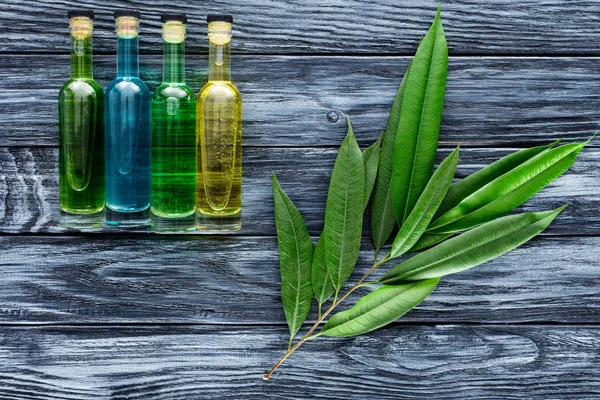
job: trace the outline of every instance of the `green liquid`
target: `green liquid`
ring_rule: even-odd
[[[152,166],[151,207],[154,215],[165,218],[178,218],[192,215],[195,210],[196,172],[196,101],[194,93],[184,84],[183,43],[165,43],[165,65],[164,82],[155,92],[152,99]]]
[[[66,212],[76,214],[93,214],[103,210],[105,201],[104,147],[104,136],[103,115],[104,105],[103,90],[92,78],[91,38],[77,40],[72,37],[71,66],[71,79],[62,86],[59,95],[59,196],[61,209]]]

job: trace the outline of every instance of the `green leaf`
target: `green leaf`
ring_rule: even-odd
[[[390,258],[395,258],[409,251],[422,235],[433,217],[445,196],[452,182],[457,167],[459,156],[459,148],[457,147],[439,166],[430,179],[410,214],[400,229],[391,247]]]
[[[396,224],[392,198],[392,189],[391,184],[393,164],[394,144],[396,136],[402,103],[402,97],[404,90],[407,75],[410,68],[410,63],[400,84],[393,102],[386,129],[383,135],[377,176],[371,202],[370,221],[372,239],[377,252],[381,249],[388,239]]]
[[[324,228],[323,232],[325,243],[325,255],[326,265],[331,277],[334,286],[338,292],[351,274],[357,261],[361,238],[364,206],[365,178],[365,172],[363,158],[348,118],[348,133],[341,146],[334,165],[326,204]]]
[[[448,67],[448,49],[440,17],[440,8],[430,29],[418,48],[407,75],[393,157],[392,189],[394,210],[399,226],[405,221],[425,187],[432,173],[436,154],[443,107]]]
[[[344,337],[360,335],[377,329],[394,321],[419,304],[430,295],[440,279],[431,279],[414,283],[394,286],[383,286],[360,299],[352,308],[336,314],[329,319],[319,334],[336,337]]]
[[[451,233],[447,234],[432,234],[425,232],[413,246],[409,251],[416,252],[428,248],[445,240],[454,234]]]
[[[499,218],[481,225],[414,256],[406,261],[396,266],[382,277],[378,282],[386,284],[398,284],[425,279],[436,278],[466,270],[502,255],[526,242],[541,232],[565,209],[567,204],[553,211],[517,214]]]
[[[557,145],[561,141],[560,140],[545,146],[539,146],[518,151],[502,158],[459,181],[451,186],[435,216],[434,220],[438,219],[442,215],[459,204],[464,199],[490,182],[515,168],[533,157],[550,149]]]
[[[312,298],[311,275],[311,266],[313,254],[313,245],[306,226],[300,213],[291,200],[282,190],[275,175],[273,175],[274,210],[280,258],[281,290],[282,301],[291,336],[291,340],[303,324],[310,310]]]
[[[366,180],[365,187],[364,208],[366,209],[374,187],[377,175],[378,168],[380,155],[382,137],[383,133],[378,140],[372,145],[362,152],[365,170],[365,178]]]
[[[482,169],[451,185],[443,201],[433,219],[435,221],[445,213],[457,205],[464,199],[488,183],[513,169],[524,162],[539,154],[547,151],[552,148],[561,141],[557,141],[548,145],[535,147],[519,151],[502,158]],[[438,234],[425,232],[409,251],[415,252],[430,247],[441,242],[450,237],[454,233],[446,233]]]
[[[329,272],[326,266],[325,257],[325,250],[324,235],[321,235],[318,241],[313,255],[311,280],[313,292],[319,305],[321,305],[331,297],[335,291]]]
[[[568,170],[581,150],[588,142],[565,145],[541,153],[488,183],[465,198],[457,205],[431,224],[428,230],[431,233],[451,233],[467,229],[505,214],[522,204],[547,185]]]

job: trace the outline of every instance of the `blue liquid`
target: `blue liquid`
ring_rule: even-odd
[[[151,156],[151,94],[146,84],[139,79],[138,46],[138,37],[128,38],[119,37],[117,47],[117,78],[108,85],[105,95],[105,131],[106,203],[108,208],[116,212],[131,213],[146,210],[150,204]]]

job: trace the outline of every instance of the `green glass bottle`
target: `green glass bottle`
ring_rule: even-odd
[[[197,199],[196,224],[198,229],[204,231],[224,232],[235,231],[241,229],[242,189],[242,101],[240,93],[231,81],[230,62],[230,48],[232,19],[232,15],[209,15],[207,19],[209,44],[209,80],[199,93],[197,104],[197,137],[198,152],[197,169]]]
[[[71,41],[71,77],[60,90],[59,97],[59,195],[61,214],[60,222],[62,226],[78,228],[99,227],[104,224],[105,187],[104,154],[104,136],[103,115],[104,99],[102,87],[92,78],[92,37],[94,13],[90,10],[74,10],[69,12]]]
[[[184,46],[187,19],[185,14],[162,14],[163,30],[163,82],[155,91],[152,98],[152,170],[151,193],[152,227],[158,231],[195,230],[196,156],[196,102],[195,95],[185,83]]]

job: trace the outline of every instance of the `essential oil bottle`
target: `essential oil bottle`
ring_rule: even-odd
[[[68,13],[70,23],[71,45],[71,77],[60,90],[59,97],[59,174],[60,224],[65,227],[82,228],[101,227],[104,223],[105,184],[104,167],[104,135],[103,116],[104,98],[102,89],[92,76],[92,36],[94,12],[90,10],[73,10]]]
[[[117,77],[108,85],[105,95],[106,108],[105,112],[106,194],[106,221],[108,225],[133,226],[150,225],[151,123],[151,94],[147,86],[139,77],[139,60],[138,39],[140,11],[123,9],[115,11],[117,39]]]
[[[184,46],[187,18],[184,14],[170,13],[161,15],[163,43],[163,81],[153,94],[152,101],[152,169],[151,192],[152,229],[157,231],[183,231],[195,229],[196,161],[196,96],[185,83]]]
[[[231,82],[230,55],[231,28],[233,20],[231,15],[209,15],[207,19],[209,44],[209,75],[208,82],[200,91],[197,102],[197,185],[196,208],[196,225],[199,230],[211,232],[223,232],[240,230],[241,224],[242,142],[242,103],[239,91]]]

